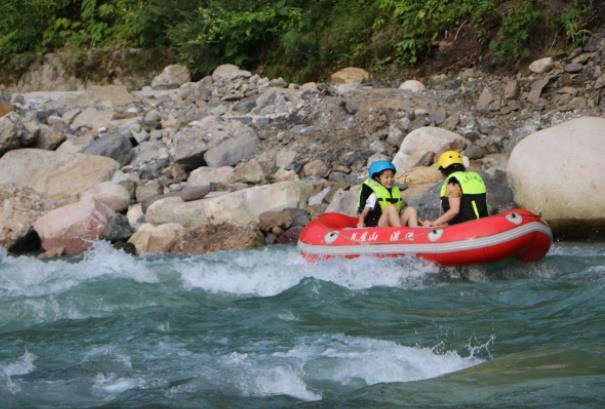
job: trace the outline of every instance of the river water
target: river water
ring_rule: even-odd
[[[184,257],[162,256],[132,257],[99,242],[83,258],[45,262],[29,257],[11,258],[0,252],[0,408],[141,408],[338,408],[459,407],[503,408],[518,407],[605,407],[605,243],[556,243],[543,261],[531,265],[510,261],[486,267],[441,269],[413,258],[338,260],[309,264],[290,246],[278,246],[249,251]]]

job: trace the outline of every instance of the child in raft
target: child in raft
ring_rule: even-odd
[[[416,208],[405,205],[398,187],[394,182],[394,178],[396,171],[394,164],[389,161],[381,160],[372,163],[369,168],[369,178],[364,181],[359,195],[358,206],[359,217],[357,227],[399,227],[403,226],[418,227],[418,218]]]

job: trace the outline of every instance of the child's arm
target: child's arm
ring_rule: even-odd
[[[365,218],[371,209],[370,207],[364,207],[363,211],[360,214],[358,220],[357,227],[360,228],[364,227],[364,224]]]

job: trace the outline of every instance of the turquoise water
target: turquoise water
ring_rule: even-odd
[[[334,260],[310,265],[299,257],[294,247],[270,247],[258,250],[187,257],[163,256],[131,257],[100,243],[81,259],[43,262],[30,257],[10,258],[0,253],[0,407],[5,408],[269,408],[526,407],[605,407],[605,243],[558,243],[542,262],[528,265],[510,261],[487,267],[444,269],[410,258],[394,260]]]

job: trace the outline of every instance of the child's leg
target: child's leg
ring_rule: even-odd
[[[404,209],[404,210],[401,215],[401,225],[404,226],[414,227],[418,227],[418,218],[417,211],[414,207],[408,206]]]
[[[395,206],[391,204],[383,211],[379,219],[378,223],[378,227],[401,227],[401,222],[397,210]]]

